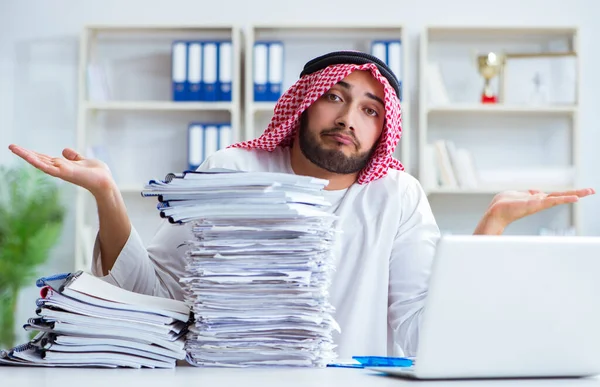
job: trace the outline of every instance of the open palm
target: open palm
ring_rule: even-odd
[[[53,157],[20,147],[16,145],[10,145],[9,148],[12,152],[23,159],[36,168],[52,176],[56,177],[84,188],[93,193],[97,192],[110,186],[113,181],[110,171],[106,164],[101,161],[93,159],[86,159],[72,149],[68,148],[64,149],[62,153],[63,157]]]
[[[490,204],[489,209],[496,219],[507,225],[519,219],[558,205],[577,202],[581,198],[595,193],[595,189],[588,188],[569,191],[546,193],[537,190],[521,191],[508,191],[497,194]]]

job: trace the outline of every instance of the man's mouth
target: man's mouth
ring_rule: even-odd
[[[354,142],[352,138],[348,136],[340,134],[331,134],[333,135],[328,135],[330,136],[336,141],[342,144],[347,145],[354,145]]]

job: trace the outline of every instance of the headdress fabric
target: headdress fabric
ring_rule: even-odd
[[[279,98],[274,109],[274,114],[267,128],[262,135],[255,139],[230,145],[234,148],[259,149],[272,152],[276,147],[287,147],[291,145],[299,126],[301,116],[304,111],[337,83],[345,78],[354,71],[368,71],[384,86],[385,124],[378,145],[365,168],[359,172],[357,183],[364,184],[374,181],[386,175],[389,168],[400,170],[404,170],[402,164],[392,156],[402,133],[400,101],[398,97],[398,85],[392,73],[383,62],[367,54],[351,51],[332,53],[314,59],[306,64],[299,80],[294,84]],[[387,77],[383,75],[380,69],[388,73]],[[391,73],[392,84],[388,79]]]

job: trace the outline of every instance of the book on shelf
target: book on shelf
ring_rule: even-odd
[[[449,105],[450,100],[439,63],[435,62],[428,62],[425,69],[426,83],[426,89],[427,103],[432,106]]]
[[[201,122],[191,122],[188,127],[188,170],[195,170],[210,156],[219,150],[223,149],[232,144],[233,138],[232,125],[228,122],[217,123]]]
[[[233,59],[233,45],[231,40],[195,40],[191,41],[177,40],[172,43],[171,61],[172,65],[171,75],[172,81],[172,100],[177,102],[194,101],[232,101]]]
[[[452,188],[471,189],[475,188],[479,185],[477,172],[472,154],[467,149],[461,148],[457,148],[452,141],[444,140],[438,140],[433,143],[426,146],[425,153],[425,165],[426,171],[423,185],[428,188],[435,188],[439,187]]]
[[[254,42],[253,53],[253,76],[254,92],[253,97],[255,102],[272,102],[277,101],[282,94],[282,90],[284,71],[284,45],[282,41],[272,41],[262,40]]]
[[[575,181],[575,170],[573,166],[545,166],[527,165],[516,167],[482,168],[477,166],[471,151],[465,148],[457,147],[453,141],[447,140],[438,140],[425,146],[425,169],[422,179],[422,185],[427,189],[443,188],[448,189],[464,190],[485,188],[491,191],[537,189],[545,191],[550,190],[565,190],[574,185]]]

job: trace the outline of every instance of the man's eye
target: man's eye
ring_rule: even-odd
[[[336,101],[340,100],[340,99],[337,95],[333,94],[328,94],[327,96],[328,100],[332,101]]]
[[[365,110],[368,115],[373,116],[377,116],[378,114],[376,110],[370,108],[366,108]]]

